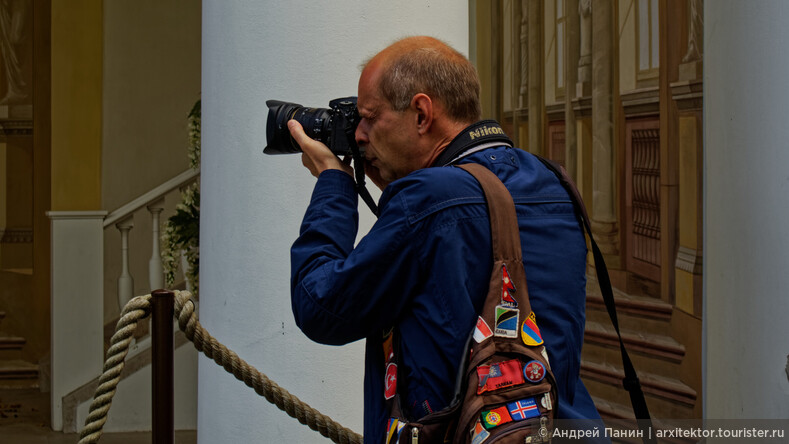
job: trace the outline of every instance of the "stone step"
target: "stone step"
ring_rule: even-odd
[[[653,417],[664,418],[692,418],[693,410],[698,400],[696,391],[675,378],[663,376],[637,369],[638,375],[648,406]],[[619,367],[608,363],[599,363],[582,360],[580,372],[586,386],[592,395],[613,404],[626,405],[630,404],[629,394],[624,388],[622,384],[624,373]]]
[[[638,353],[679,363],[685,357],[685,347],[671,337],[663,335],[642,332],[634,330],[620,328],[621,337],[628,351],[632,353]],[[619,349],[619,338],[614,328],[610,323],[606,324],[587,321],[585,329],[585,340],[592,343],[614,347]]]
[[[22,355],[22,349],[27,341],[24,338],[11,336],[1,333],[0,334],[0,360],[12,360],[21,359]]]
[[[631,404],[625,405],[614,403],[604,399],[593,397],[593,401],[600,415],[607,427],[618,430],[636,430],[635,416]],[[666,433],[659,441],[660,443],[681,444],[690,444],[696,442],[693,438],[678,438],[668,437]],[[668,430],[672,429],[671,425],[665,424],[651,412],[653,430],[661,429]],[[643,440],[639,438],[615,438],[611,440],[615,443],[643,444]]]
[[[39,370],[38,365],[32,364],[28,362],[20,360],[0,360],[0,388],[34,388],[38,387]]]
[[[637,371],[648,370],[652,373],[662,375],[673,375],[678,374],[685,354],[685,347],[672,338],[667,336],[626,330],[622,330],[622,338],[632,362]],[[611,324],[600,324],[593,322],[587,322],[582,355],[585,360],[598,363],[610,363],[618,367],[622,365],[622,358],[617,335]]]
[[[629,295],[617,289],[613,289],[614,297],[620,329],[629,329],[648,333],[670,335],[670,323],[673,310],[672,305],[654,298]],[[599,287],[595,278],[589,277],[587,283],[586,315],[588,320],[608,325],[612,324]]]

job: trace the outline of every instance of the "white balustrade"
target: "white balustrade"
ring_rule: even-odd
[[[104,221],[104,229],[114,224],[121,233],[121,244],[122,270],[118,280],[118,295],[119,309],[121,310],[129,300],[135,296],[133,278],[130,271],[131,267],[129,254],[134,245],[130,245],[129,231],[134,227],[133,215],[145,206],[150,214],[152,225],[152,253],[148,263],[149,282],[151,291],[164,288],[164,273],[161,255],[160,227],[163,214],[168,211],[172,211],[173,202],[166,206],[167,199],[164,197],[177,190],[182,190],[200,176],[199,170],[189,169],[119,208],[108,215]]]
[[[134,288],[133,279],[130,273],[129,266],[129,232],[134,226],[133,214],[115,225],[121,233],[121,241],[122,245],[121,249],[122,265],[121,275],[118,279],[118,293],[119,311],[122,311],[123,308],[134,295]]]

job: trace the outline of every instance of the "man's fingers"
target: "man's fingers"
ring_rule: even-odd
[[[298,121],[294,120],[289,120],[287,123],[290,134],[299,145],[303,149],[305,145],[309,144],[313,139],[309,138],[304,131],[302,125]]]
[[[330,169],[336,169],[344,171],[352,175],[352,168],[342,163],[326,145],[307,136],[300,123],[294,120],[288,120],[288,128],[291,135],[301,148],[303,153],[302,160],[303,164],[310,170],[313,175],[317,176],[323,171]]]

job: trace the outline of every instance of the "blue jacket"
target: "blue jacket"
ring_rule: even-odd
[[[339,345],[366,338],[364,442],[382,443],[388,412],[385,407],[382,331],[396,325],[401,334],[398,384],[407,384],[403,408],[414,419],[445,407],[451,399],[461,355],[487,293],[492,265],[489,222],[482,189],[470,174],[455,166],[420,169],[388,185],[379,201],[380,218],[354,249],[358,221],[357,198],[352,177],[338,170],[325,171],[319,176],[298,237],[292,248],[292,307],[297,324],[308,337],[320,343]],[[516,202],[530,300],[556,377],[559,391],[558,418],[600,418],[578,375],[585,320],[586,242],[569,197],[553,173],[527,152],[504,145],[473,152],[456,163],[476,162],[490,169],[503,181]]]

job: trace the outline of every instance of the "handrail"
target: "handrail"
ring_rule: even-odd
[[[200,175],[200,168],[196,169],[190,169],[183,172],[153,189],[140,196],[110,213],[105,219],[103,225],[106,228],[122,220],[139,209],[156,200],[169,192],[190,182]]]

